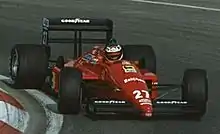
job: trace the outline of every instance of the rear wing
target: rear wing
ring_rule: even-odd
[[[82,54],[82,44],[106,44],[112,36],[113,26],[113,21],[109,19],[102,19],[82,18],[43,18],[42,27],[42,42],[40,42],[44,45],[47,45],[51,43],[73,43],[74,45],[74,59]],[[73,31],[74,35],[73,34],[73,38],[54,38],[50,36],[50,32],[54,32],[52,31]],[[105,37],[101,38],[83,38],[82,32],[105,32]]]

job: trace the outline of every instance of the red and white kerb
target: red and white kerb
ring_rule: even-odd
[[[20,134],[24,133],[25,130],[27,126],[29,118],[29,114],[25,111],[21,104],[14,98],[7,93],[7,92],[2,89],[0,89],[0,134]]]

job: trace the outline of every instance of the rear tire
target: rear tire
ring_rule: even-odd
[[[196,119],[200,119],[206,112],[207,103],[208,97],[208,82],[207,73],[205,70],[199,69],[187,69],[184,73],[183,81],[182,86],[182,100],[188,101],[188,102],[194,106],[195,106],[194,108],[199,111],[199,113],[193,114],[188,114],[188,116],[189,116]]]
[[[80,110],[81,110],[82,98],[82,90],[81,86],[82,78],[82,73],[77,70],[78,69],[65,67],[61,70],[60,75],[59,91],[58,96],[58,109],[61,114],[79,114]]]
[[[10,56],[9,67],[9,71],[12,81],[13,81],[12,86],[16,88],[35,88],[37,89],[42,87],[45,81],[48,71],[48,58],[45,47],[41,45],[21,44],[17,44],[12,48]]]
[[[143,69],[147,69],[148,71],[153,73],[156,74],[156,56],[154,51],[152,47],[153,46],[145,45],[125,45],[124,48],[124,59],[127,60],[135,61],[139,61],[140,65],[140,68]]]

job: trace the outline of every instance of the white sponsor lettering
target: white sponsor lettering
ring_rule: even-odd
[[[124,83],[126,83],[134,81],[145,83],[146,82],[142,79],[137,78],[133,77],[133,78],[124,79]]]
[[[125,104],[127,102],[123,101],[112,100],[106,101],[108,100],[104,101],[94,101],[94,103],[99,104]]]
[[[105,51],[107,52],[111,52],[109,53],[114,52],[120,52],[122,48],[120,47],[122,46],[119,45],[115,46],[110,46],[106,47]]]
[[[140,105],[152,105],[151,100],[148,98],[144,98],[139,100]]]
[[[157,104],[187,104],[189,102],[185,101],[156,101]]]
[[[61,22],[64,23],[90,23],[90,20],[87,19],[83,20],[85,19],[76,18],[74,19],[61,19]]]

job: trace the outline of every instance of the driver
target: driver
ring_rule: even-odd
[[[106,60],[110,62],[113,62],[122,60],[123,56],[123,49],[121,45],[117,43],[118,42],[114,39],[111,39],[104,49],[104,55]]]
[[[90,56],[90,54],[94,56],[93,59],[89,59],[92,60],[93,60],[95,64],[103,63],[103,61],[107,61],[107,63],[114,63],[114,62],[122,60],[123,56],[123,49],[121,45],[117,43],[118,42],[114,39],[111,39],[107,45],[103,48],[102,46],[95,46],[92,50],[92,51],[87,53],[76,61],[79,61],[76,64],[76,65],[85,58],[84,56],[89,54]],[[65,64],[65,66],[69,66],[70,67],[74,66],[75,61],[74,60],[70,60],[69,62]]]

